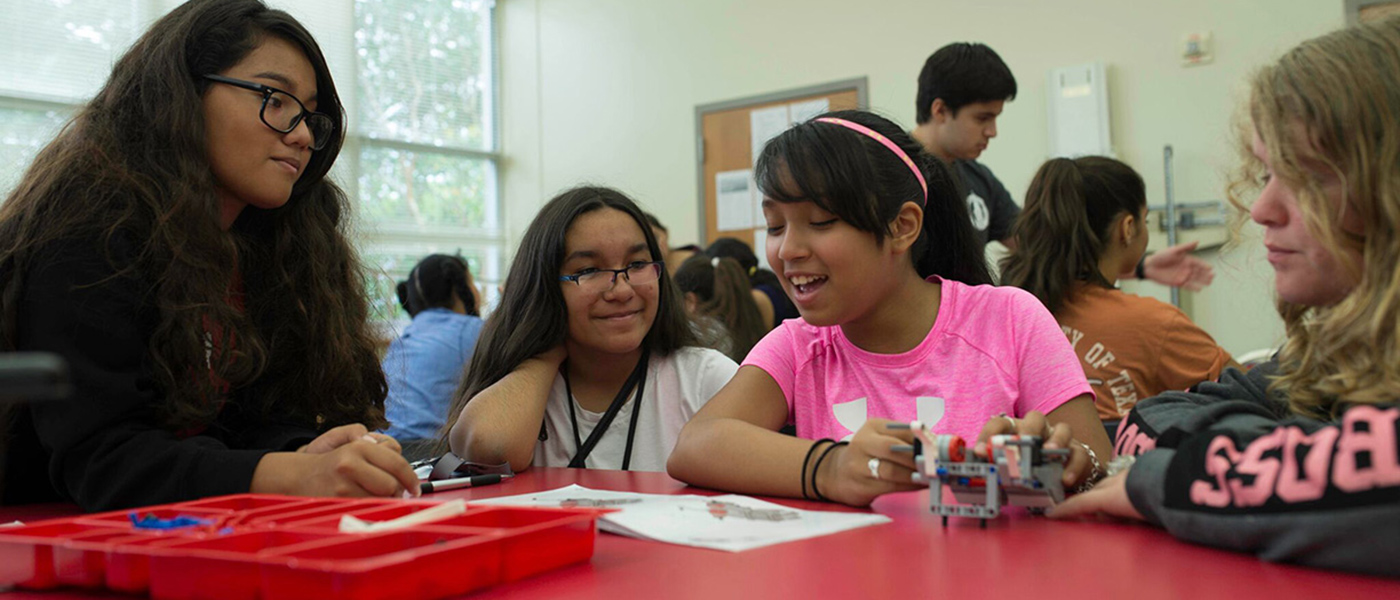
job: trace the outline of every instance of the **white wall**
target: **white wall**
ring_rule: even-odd
[[[1098,60],[1109,64],[1113,140],[1118,155],[1145,175],[1151,204],[1163,202],[1162,146],[1174,145],[1178,201],[1222,198],[1226,171],[1235,163],[1229,121],[1243,101],[1242,84],[1249,73],[1300,41],[1343,25],[1343,0],[1011,0],[984,1],[872,0],[859,4],[833,0],[711,0],[684,2],[657,0],[501,0],[504,185],[509,240],[516,241],[540,205],[558,190],[584,181],[613,185],[633,195],[668,224],[675,244],[698,240],[694,106],[859,76],[869,77],[871,107],[912,128],[917,74],[928,54],[951,41],[981,41],[995,48],[1016,74],[1021,91],[1000,120],[1000,135],[982,157],[1018,199],[1048,150],[1044,79],[1049,68]],[[1205,255],[1218,266],[1216,284],[1187,300],[1194,318],[1236,354],[1275,343],[1282,331],[1272,307],[1270,273],[1255,240],[1245,240],[1241,250]],[[1210,65],[1182,68],[1178,56],[1182,37],[1197,30],[1213,32],[1217,59]]]

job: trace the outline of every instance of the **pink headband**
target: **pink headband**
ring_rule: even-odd
[[[893,142],[881,134],[865,126],[843,119],[828,117],[816,118],[816,121],[834,124],[842,126],[867,136],[888,148],[908,166],[918,181],[924,193],[924,201],[922,205],[926,205],[928,197],[928,188],[924,177],[918,168],[909,156]]]

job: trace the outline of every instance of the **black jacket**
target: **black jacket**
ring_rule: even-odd
[[[216,419],[195,435],[181,435],[162,427],[157,410],[162,393],[152,374],[149,340],[159,318],[150,298],[152,285],[130,272],[119,275],[108,258],[109,251],[93,240],[69,240],[35,254],[44,257],[25,272],[17,308],[15,350],[52,352],[67,360],[75,392],[69,401],[37,403],[23,408],[9,426],[11,438],[6,459],[5,503],[68,499],[89,511],[116,509],[248,491],[258,462],[269,451],[294,450],[318,435],[313,423],[284,422],[257,413],[237,390],[228,397]],[[113,243],[110,253],[118,264],[131,255],[131,244]]]
[[[1400,425],[1400,405],[1351,405],[1335,420],[1310,419],[1291,414],[1284,399],[1267,390],[1277,364],[1268,362],[1246,373],[1228,368],[1218,382],[1201,383],[1189,392],[1171,392],[1140,402],[1119,427],[1116,453],[1138,455],[1125,483],[1132,505],[1150,521],[1188,541],[1254,553],[1262,559],[1391,576],[1400,576],[1400,464],[1397,429]]]

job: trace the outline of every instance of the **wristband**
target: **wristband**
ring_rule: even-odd
[[[849,442],[841,441],[843,442],[836,442],[830,445],[819,455],[812,472],[812,480],[811,485],[813,493],[819,501],[829,501],[819,490],[817,484],[817,477],[821,464],[830,453],[838,447],[849,445]]]
[[[834,442],[834,440],[827,438],[823,438],[815,441],[809,449],[802,465],[801,476],[802,497],[807,500],[811,500],[807,492],[807,469],[814,453],[819,446],[824,442]]]

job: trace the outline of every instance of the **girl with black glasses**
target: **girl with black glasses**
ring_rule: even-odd
[[[0,341],[6,349],[52,352],[69,362],[76,392],[70,401],[34,405],[10,417],[5,482],[6,502],[65,497],[92,511],[247,491],[309,495],[395,496],[417,488],[416,478],[392,438],[367,432],[384,426],[385,381],[377,360],[361,263],[344,235],[350,201],[326,176],[344,141],[344,112],[319,47],[298,21],[255,0],[192,0],[162,18],[119,60],[103,89],[39,155],[0,211]]]

